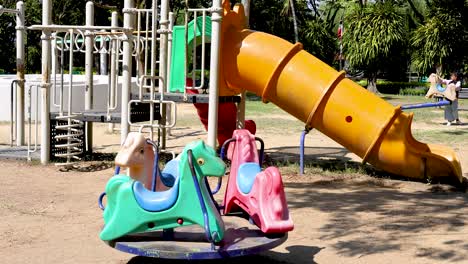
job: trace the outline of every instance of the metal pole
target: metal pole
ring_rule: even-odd
[[[301,133],[300,142],[300,175],[303,175],[304,173],[304,155],[305,143],[305,139],[306,135],[310,132],[308,129],[306,129]]]
[[[68,96],[68,101],[67,105],[68,111],[67,116],[68,116],[67,120],[68,124],[67,131],[68,137],[66,138],[67,140],[67,153],[66,157],[67,159],[66,163],[68,164],[71,162],[71,158],[72,158],[69,154],[72,152],[71,147],[71,138],[70,136],[72,132],[71,129],[72,121],[71,117],[72,115],[73,89],[73,64],[74,58],[73,54],[74,50],[73,45],[75,42],[75,38],[74,31],[70,29],[69,34],[70,38],[69,59],[69,75]]]
[[[169,21],[168,18],[169,0],[162,0],[161,3],[160,27],[161,31],[160,42],[159,75],[164,79],[159,81],[159,92],[162,94],[166,92],[166,88],[167,82],[166,82],[168,74],[167,73],[167,64],[168,54],[167,56],[168,48],[168,31],[167,33]],[[166,125],[166,107],[165,103],[160,105],[161,113],[161,124]],[[161,149],[166,149],[166,128],[161,128]]]
[[[49,162],[50,158],[50,117],[49,119],[50,111],[50,100],[49,95],[50,81],[51,39],[51,32],[48,30],[43,30],[43,33],[41,37],[42,41],[42,73],[41,96],[41,163],[45,165]],[[42,25],[45,26],[52,24],[51,14],[52,12],[52,5],[51,0],[42,0]]]
[[[172,47],[173,41],[172,36],[172,32],[174,25],[175,21],[175,16],[173,12],[169,12],[169,30],[171,31],[168,36],[168,42],[167,69],[167,77],[166,84],[167,82],[166,89],[167,87],[166,92],[169,92],[169,87],[168,85],[170,81],[170,69],[172,61]]]
[[[442,100],[444,101],[441,101],[433,103],[425,103],[417,104],[405,105],[401,106],[401,109],[404,110],[415,109],[426,108],[435,107],[439,107],[452,104],[451,103],[451,102],[446,100]]]
[[[168,52],[167,59],[166,80],[166,92],[170,92],[169,84],[170,82],[170,71],[172,60],[172,29],[173,31],[175,17],[173,12],[169,12],[169,29],[170,31],[168,37],[168,49],[167,47]],[[171,108],[170,104],[166,105],[166,123],[172,123],[171,116],[171,112],[176,110]],[[171,135],[171,128],[166,129],[166,134]]]
[[[237,118],[237,128],[244,128],[245,126],[245,118],[246,98],[246,91],[244,90],[241,94],[241,100],[239,104],[238,103]],[[242,0],[242,4],[244,7],[244,9],[246,20],[245,28],[249,28],[250,5],[250,0]]]
[[[109,44],[110,56],[110,87],[109,100],[109,104],[112,108],[115,104],[115,95],[117,84],[117,76],[116,67],[119,62],[118,61],[119,56],[118,54],[119,50],[117,46],[117,40],[113,39],[112,39]],[[111,26],[114,27],[118,27],[118,13],[114,10],[111,15]],[[110,123],[108,129],[111,134],[114,130],[114,123]],[[115,30],[111,30],[111,32],[116,32]]]
[[[221,40],[221,31],[222,13],[222,9],[221,0],[213,0],[212,13],[212,18],[211,16],[212,24],[211,49],[210,71],[209,96],[209,104],[208,127],[208,143],[211,147],[216,148],[216,145],[218,121],[219,87],[219,75]]]
[[[121,143],[123,144],[129,132],[128,112],[129,110],[128,103],[130,99],[131,86],[132,78],[132,54],[133,50],[132,33],[134,22],[133,14],[127,10],[134,7],[134,0],[125,0],[124,3],[124,21],[125,38],[123,45],[123,82],[122,86],[121,107]]]
[[[85,75],[86,79],[85,88],[85,110],[93,110],[93,60],[94,42],[94,38],[90,33],[90,31],[86,31],[85,34]],[[93,137],[93,126],[92,122],[87,122],[85,127],[86,131],[86,151],[84,152],[92,153]],[[86,3],[86,26],[94,26],[94,4],[91,0]]]
[[[107,50],[107,47],[106,40],[105,36],[101,36],[100,43],[100,68],[100,75],[107,75],[107,70],[108,66],[107,64],[108,60],[107,56],[108,56],[107,52],[103,52]],[[101,30],[102,32],[106,32],[105,30]]]
[[[51,50],[51,72],[53,75],[53,86],[51,95],[52,97],[53,107],[59,106],[56,101],[57,99],[56,87],[57,85],[57,67],[58,63],[57,48],[57,35],[56,33],[52,33]]]
[[[158,0],[152,0],[151,23],[151,45],[150,52],[151,50],[150,59],[151,60],[150,73],[151,77],[156,76],[156,70],[157,56],[156,58],[157,40],[158,14]],[[153,101],[150,101],[149,117],[150,121],[150,136],[151,140],[154,140],[153,126],[154,116],[154,105]],[[155,100],[154,95],[156,85],[155,83],[156,79],[151,79],[150,96],[151,100]],[[161,133],[158,127],[158,141],[161,141]],[[140,87],[140,99],[142,95],[142,87]],[[158,122],[161,124],[162,119]],[[142,29],[138,28],[138,29],[139,32]],[[159,80],[159,86],[161,83]],[[144,83],[141,84],[144,85]]]
[[[339,68],[340,72],[342,70],[344,66],[342,66],[343,48],[343,47],[342,39],[344,31],[343,20],[343,16],[340,21],[339,28],[340,26],[339,46],[340,44],[339,59]]]
[[[18,1],[16,5],[18,11],[16,14],[16,57],[17,79],[18,80],[16,101],[17,99],[16,108],[17,106],[16,113],[17,114],[16,121],[16,143],[18,147],[24,145],[24,105],[25,69],[24,60],[25,56],[24,47],[25,32],[24,23],[24,6],[22,1]]]
[[[342,52],[343,50],[342,41],[340,37],[340,47],[339,62],[339,70],[341,71],[343,69],[342,62]]]
[[[16,124],[16,104],[15,106],[16,100],[16,93],[18,84],[18,80],[14,80],[11,82],[10,99],[10,146],[12,147],[14,142],[16,141],[16,134],[15,130]]]

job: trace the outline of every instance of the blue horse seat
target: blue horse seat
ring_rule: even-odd
[[[246,194],[250,193],[257,174],[261,172],[261,168],[258,163],[253,163],[249,162],[251,163],[243,163],[243,164],[239,166],[237,178],[237,184],[239,188],[242,193]]]
[[[153,192],[145,188],[143,184],[136,180],[133,185],[133,192],[136,200],[140,207],[147,211],[158,212],[166,210],[172,207],[175,203],[177,201],[179,188],[179,182],[178,160],[172,160],[168,162],[165,168],[161,174],[166,175],[161,177],[161,180],[166,179],[172,179],[172,188],[168,190],[160,192]],[[165,182],[162,182],[167,186]]]
[[[161,173],[161,180],[165,186],[170,187],[174,186],[175,181],[179,174],[179,159],[173,159],[168,162],[165,167]]]
[[[441,84],[437,84],[436,87],[439,92],[444,92],[446,88],[444,88]]]

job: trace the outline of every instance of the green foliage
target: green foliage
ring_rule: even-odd
[[[351,68],[364,70],[369,82],[368,89],[373,92],[378,92],[375,82],[379,71],[385,69],[391,59],[397,58],[402,54],[405,47],[405,32],[406,26],[405,19],[401,12],[392,1],[380,1],[372,4],[362,5],[356,5],[345,15],[345,31],[343,39],[344,55]]]
[[[402,96],[403,95],[420,95],[418,94],[410,94],[412,93],[416,93],[412,90],[424,90],[428,87],[428,83],[408,82],[377,82],[377,88],[381,93],[386,94],[400,94],[403,92]]]
[[[453,70],[468,71],[468,53],[466,47],[468,39],[468,0],[380,0],[376,1],[322,0],[311,1],[312,5],[309,10],[306,0],[294,0],[294,4],[299,37],[299,41],[304,45],[304,49],[332,66],[339,50],[338,41],[335,34],[340,20],[344,17],[345,33],[343,37],[344,53],[351,70],[364,71],[368,77],[377,78],[377,72],[380,79],[403,80],[406,70],[410,57],[413,61],[414,68],[425,73],[437,64],[443,64],[446,71]],[[266,32],[283,38],[291,42],[295,42],[291,0],[272,1],[268,0],[253,0],[251,6],[250,27],[255,30]],[[12,15],[0,15],[0,67],[7,72],[15,73],[15,21]],[[86,0],[53,1],[53,24],[84,25]],[[41,72],[41,31],[28,31],[26,43],[26,72]],[[119,24],[122,25],[122,16],[123,0],[95,0],[95,25],[110,25],[110,12],[115,11],[119,12]],[[25,1],[26,19],[27,26],[41,23],[41,1]],[[177,24],[183,24],[185,0],[172,0],[169,7],[176,15]],[[209,7],[213,1],[207,0],[188,0],[190,7]],[[152,0],[135,0],[135,5],[139,8],[151,8]],[[16,0],[3,0],[2,5],[14,9]],[[84,56],[75,56],[77,65],[84,64]],[[242,1],[231,0],[232,5]],[[409,42],[412,46],[412,51],[408,51]]]
[[[404,89],[400,89],[399,94],[400,95],[419,96],[423,96],[427,94],[428,88],[402,88]]]
[[[259,0],[251,1],[251,7],[250,26],[252,29],[276,35],[289,41],[294,42],[294,35],[293,24],[289,22],[291,22],[289,17],[280,15],[283,9],[283,4],[281,1]]]
[[[468,42],[468,26],[467,22],[468,16],[468,1],[458,0],[432,0],[428,7],[428,14],[425,23],[420,26],[415,30],[411,40],[413,44],[413,63],[417,69],[424,73],[430,70],[434,71],[436,67],[442,66],[447,70],[459,70],[467,59],[468,53],[465,46]]]
[[[366,80],[360,80],[355,83],[359,84],[361,86],[366,87],[368,83],[368,81]]]
[[[16,52],[14,44],[15,40],[15,16],[8,14],[0,15],[0,63],[0,68],[4,69],[5,72],[10,73],[14,72],[15,68],[16,68],[15,57]],[[7,8],[15,8],[15,1],[9,0],[4,1],[0,4]]]
[[[404,40],[405,34],[405,23],[404,18],[392,4],[386,2],[367,6],[362,8],[357,8],[345,18],[347,22],[345,31],[347,36],[343,41],[344,43],[345,56],[351,67],[365,69],[369,71],[375,71],[395,52],[395,48],[401,46]]]
[[[376,83],[377,88],[381,93],[386,94],[414,95],[425,95],[430,85],[429,83],[425,82],[397,82],[382,80],[378,80]],[[367,87],[369,81],[365,80],[361,80],[356,83],[364,87]]]
[[[326,16],[322,16],[318,13],[308,9],[305,1],[295,0],[295,8],[299,34],[299,40],[303,45],[305,50],[316,56],[327,63],[331,64],[337,51],[337,41],[334,35],[334,16],[328,20]],[[251,1],[251,6],[250,27],[255,30],[261,31],[275,35],[294,43],[295,42],[293,18],[291,13],[290,4],[290,0],[277,1],[261,0]]]
[[[15,16],[4,14],[0,16],[0,51],[0,67],[10,74],[16,72],[16,61],[15,56],[16,52],[15,35]],[[74,1],[69,0],[65,1],[52,1],[53,6],[52,19],[53,23],[59,25],[84,25],[86,0],[82,0]],[[25,45],[26,69],[26,73],[39,73],[41,70],[41,31],[29,30],[27,32]],[[120,14],[123,7],[123,1],[119,0],[98,0],[93,2],[95,3],[95,25],[110,25],[110,16],[112,11],[118,11]],[[41,1],[24,1],[25,17],[25,22],[26,26],[36,25],[41,24],[42,14],[42,10]],[[1,3],[4,7],[15,9],[16,0],[5,0]],[[151,5],[151,1],[136,0],[136,5],[139,6]],[[84,56],[76,56],[77,63],[83,63]],[[122,25],[122,20],[119,24]]]
[[[338,48],[337,42],[335,36],[327,29],[326,22],[319,19],[307,21],[305,25],[301,31],[301,39],[305,49],[315,56],[328,64],[332,64],[333,62],[334,56]]]

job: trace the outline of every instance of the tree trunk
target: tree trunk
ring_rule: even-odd
[[[436,73],[438,76],[442,76],[443,71],[442,64],[438,64],[434,67],[436,68]]]
[[[408,3],[411,9],[414,13],[419,23],[423,23],[424,21],[424,15],[422,15],[416,7],[412,0],[407,0]]]
[[[375,73],[370,73],[368,79],[368,85],[367,87],[368,91],[375,93],[379,93],[378,92],[376,84],[377,78],[377,74]]]
[[[295,9],[294,0],[289,0],[290,4],[291,11],[293,19],[294,30],[295,40],[296,43],[299,42],[298,29],[296,13]]]

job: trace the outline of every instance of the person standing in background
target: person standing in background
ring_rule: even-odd
[[[458,108],[458,103],[459,93],[461,89],[461,80],[460,82],[458,73],[454,72],[451,75],[450,79],[446,80],[446,79],[442,80],[442,83],[446,84],[447,88],[451,85],[455,86],[456,96],[455,100],[452,101],[451,104],[445,106],[445,118],[447,121],[446,125],[449,126],[453,124],[458,124],[458,125],[462,124],[460,120],[459,121]]]

